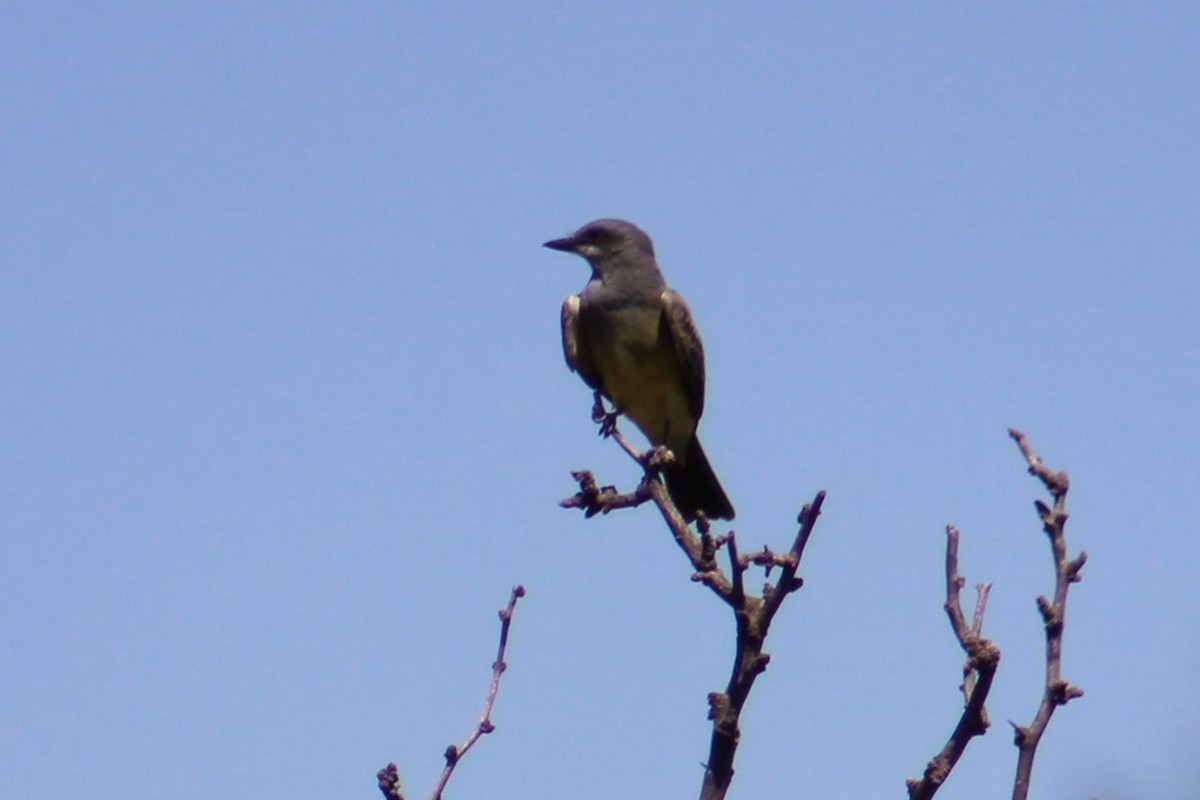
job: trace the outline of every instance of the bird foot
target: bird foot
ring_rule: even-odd
[[[676,462],[676,459],[673,452],[665,446],[660,445],[649,450],[642,455],[642,462],[644,467],[654,470],[659,470]]]
[[[615,431],[619,413],[614,411],[606,414],[599,420],[600,427],[599,431],[599,435],[604,438],[608,438],[612,436]]]
[[[592,411],[592,421],[600,425],[599,435],[604,438],[610,438],[616,429],[617,418],[621,415],[617,409],[610,412],[605,409],[601,393],[597,392],[594,395],[594,403]]]

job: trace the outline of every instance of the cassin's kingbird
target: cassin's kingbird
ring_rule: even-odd
[[[592,267],[592,276],[581,294],[569,296],[563,304],[561,319],[564,352],[568,366],[613,403],[617,410],[632,420],[655,446],[666,445],[676,458],[664,471],[668,492],[684,518],[691,522],[701,510],[709,519],[734,519],[734,510],[707,459],[695,432],[704,404],[705,376],[703,348],[685,301],[667,287],[655,259],[652,241],[642,230],[625,220],[601,219],[585,225],[569,237],[545,242],[546,247],[583,256]]]

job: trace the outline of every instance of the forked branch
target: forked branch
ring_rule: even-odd
[[[942,750],[928,762],[921,779],[909,779],[907,783],[910,800],[927,800],[933,797],[946,780],[972,738],[983,735],[989,726],[985,706],[1000,658],[1000,651],[991,641],[983,638],[981,633],[990,583],[977,583],[977,599],[972,623],[968,626],[961,602],[961,590],[966,580],[958,573],[958,555],[959,533],[954,526],[948,524],[945,565],[946,595],[945,609],[954,635],[967,656],[963,669],[964,709],[958,723]]]
[[[770,657],[763,649],[768,630],[784,599],[803,585],[797,575],[803,554],[826,495],[822,490],[799,514],[800,527],[788,552],[779,554],[766,547],[747,554],[740,554],[735,532],[713,537],[708,521],[701,514],[693,531],[670,498],[659,472],[674,456],[662,447],[640,454],[617,429],[615,416],[599,410],[592,416],[602,427],[602,434],[613,438],[629,456],[643,467],[643,479],[635,491],[623,494],[612,487],[599,487],[589,471],[572,472],[581,490],[559,504],[566,508],[581,508],[587,517],[653,501],[690,565],[693,581],[704,584],[733,611],[736,635],[733,665],[725,691],[709,693],[708,702],[713,729],[700,797],[704,800],[720,800],[725,797],[733,777],[733,764],[740,737],[739,717],[757,676],[766,669]],[[779,569],[777,580],[766,583],[761,597],[745,591],[745,572],[752,566],[763,567],[769,579],[772,570]],[[728,574],[717,564],[716,555],[724,547],[731,566]]]

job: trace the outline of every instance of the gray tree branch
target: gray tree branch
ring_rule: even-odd
[[[964,709],[958,723],[942,750],[929,761],[921,778],[907,780],[910,800],[930,800],[942,786],[972,738],[983,735],[989,726],[984,704],[991,687],[1000,657],[1000,651],[993,643],[981,636],[982,626],[990,584],[977,584],[977,598],[973,622],[968,626],[961,602],[961,590],[966,580],[958,573],[958,555],[959,533],[953,525],[946,525],[947,542],[945,562],[946,600],[944,605],[953,633],[967,656],[963,669]]]
[[[436,785],[430,795],[430,800],[442,800],[442,794],[450,778],[461,759],[482,736],[495,731],[495,726],[490,717],[497,696],[501,678],[507,666],[504,659],[510,626],[517,601],[526,594],[524,587],[519,584],[512,589],[507,606],[499,611],[501,629],[497,655],[492,667],[492,676],[481,714],[475,726],[461,745],[449,744],[444,754],[446,764]],[[397,766],[392,762],[377,773],[378,785],[386,800],[405,800]]]
[[[1049,540],[1055,568],[1055,588],[1053,601],[1041,596],[1037,598],[1037,605],[1043,620],[1046,639],[1046,665],[1043,695],[1034,719],[1027,727],[1011,723],[1014,729],[1014,742],[1018,749],[1018,760],[1012,800],[1027,800],[1036,750],[1055,709],[1083,695],[1083,690],[1061,678],[1062,645],[1068,587],[1082,579],[1080,573],[1087,559],[1085,551],[1072,560],[1066,557],[1065,526],[1068,516],[1065,502],[1069,487],[1067,472],[1052,472],[1032,449],[1024,433],[1010,428],[1008,432],[1019,448],[1029,467],[1029,472],[1041,481],[1053,499],[1053,507],[1039,499],[1035,501],[1035,506]]]
[[[822,490],[799,514],[800,527],[788,552],[780,555],[767,548],[741,555],[734,532],[714,537],[707,520],[700,516],[694,532],[670,499],[659,472],[674,456],[662,447],[640,454],[617,429],[615,416],[593,412],[593,419],[601,424],[603,435],[611,436],[629,456],[643,466],[643,480],[634,492],[622,494],[612,487],[599,487],[589,471],[573,471],[581,491],[559,503],[565,508],[580,508],[588,517],[653,501],[693,570],[691,579],[706,586],[732,610],[735,620],[735,651],[730,677],[724,692],[713,692],[708,695],[709,715],[713,728],[700,796],[702,800],[723,800],[734,775],[733,765],[741,733],[738,719],[757,677],[766,669],[770,656],[763,650],[768,631],[786,596],[800,588],[803,582],[797,575],[803,554],[826,495]],[[744,576],[751,565],[765,568],[769,580],[772,569],[779,569],[779,578],[765,584],[762,597],[746,592]],[[716,562],[716,552],[724,547],[731,565],[727,575]]]

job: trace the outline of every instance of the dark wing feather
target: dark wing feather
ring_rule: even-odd
[[[562,345],[567,366],[573,371],[578,373],[587,385],[599,391],[601,381],[593,362],[585,339],[580,335],[579,324],[579,316],[580,296],[570,295],[564,301],[561,312]]]
[[[705,388],[705,368],[702,342],[693,322],[689,308],[681,296],[672,290],[666,288],[661,295],[664,323],[671,336],[680,364],[694,419],[698,421],[703,411]]]

